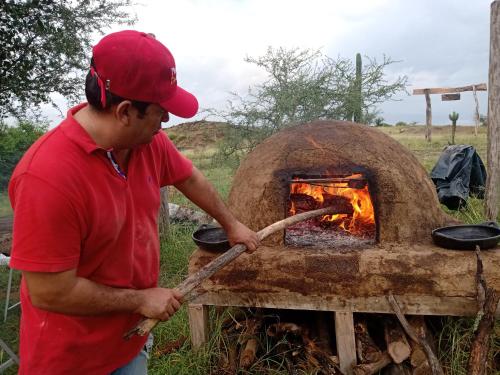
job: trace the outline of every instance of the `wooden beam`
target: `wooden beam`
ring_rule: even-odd
[[[209,316],[208,306],[204,305],[196,304],[189,304],[188,309],[189,322],[191,338],[192,346],[195,350],[199,348],[208,341],[208,314]]]
[[[441,100],[444,101],[449,101],[460,100],[461,96],[460,97],[460,93],[455,93],[451,94],[442,94],[441,96]]]
[[[486,83],[477,84],[460,87],[438,88],[431,88],[413,89],[413,95],[425,95],[427,89],[429,94],[439,94],[456,93],[469,91],[473,91],[475,86],[475,91],[487,91],[487,87]]]
[[[356,355],[355,336],[353,316],[353,312],[335,312],[335,328],[337,351],[340,364],[340,369],[344,375],[353,375],[353,368],[356,364]]]
[[[394,313],[384,296],[374,297],[357,297],[347,298],[341,295],[335,296],[331,294],[327,296],[315,295],[306,296],[299,293],[288,292],[274,293],[260,291],[244,292],[235,292],[220,290],[206,292],[196,297],[193,302],[197,304],[224,306],[254,307],[280,309],[312,310],[325,311],[345,311],[375,313]],[[474,296],[469,298],[461,297],[436,297],[421,295],[397,295],[399,304],[406,314],[415,315],[440,315],[463,316],[475,316],[477,309],[477,303]],[[500,306],[495,315],[500,319]]]
[[[486,188],[485,209],[488,220],[496,220],[498,215],[500,200],[500,190],[499,186],[500,182],[500,106],[498,102],[500,98],[500,2],[496,0],[491,5],[490,42],[489,79],[489,85],[490,89],[488,99],[488,133],[487,164],[488,172]]]

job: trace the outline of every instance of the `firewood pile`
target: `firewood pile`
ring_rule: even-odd
[[[279,371],[290,374],[341,374],[335,348],[335,337],[332,325],[333,315],[325,312],[311,311],[292,312],[281,310],[266,310],[259,309],[252,311],[237,311],[223,322],[220,345],[221,353],[216,374],[254,373],[259,374],[273,374]],[[431,375],[432,371],[423,348],[408,337],[395,316],[387,315],[369,315],[357,314],[355,320],[355,333],[357,364],[352,370],[355,375],[388,374]],[[413,329],[420,337],[424,337],[435,352],[433,337],[422,316],[412,316],[408,320]]]
[[[377,319],[372,325],[377,324],[378,330],[370,332],[368,321],[362,318],[358,319],[355,325],[355,334],[358,365],[354,367],[353,372],[356,375],[360,375],[377,374],[381,369],[383,374],[393,374],[432,375],[431,367],[427,359],[424,348],[407,337],[402,327],[395,317],[389,316],[384,316]],[[426,340],[435,352],[433,336],[427,326],[422,316],[413,316],[408,319],[411,326],[418,335]]]
[[[223,322],[220,345],[221,354],[216,374],[232,374],[241,373],[274,374],[278,371],[290,374],[343,374],[339,369],[338,358],[332,353],[329,335],[317,335],[317,325],[321,319],[315,321],[309,320],[309,324],[302,319],[290,318],[290,312],[282,314],[281,312],[256,310],[257,311],[238,311]],[[306,315],[321,315],[321,312],[307,312]]]

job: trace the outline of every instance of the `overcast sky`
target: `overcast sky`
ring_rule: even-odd
[[[389,79],[403,74],[408,76],[410,94],[413,88],[461,86],[488,81],[490,0],[421,0],[417,1],[399,0],[300,0],[142,0],[141,4],[133,7],[139,19],[134,29],[151,32],[170,49],[176,60],[178,81],[181,86],[196,95],[202,108],[223,108],[230,97],[229,92],[246,93],[249,86],[262,81],[265,76],[263,71],[244,61],[245,55],[256,57],[264,54],[268,46],[276,47],[321,49],[322,53],[331,57],[355,58],[356,52],[382,60],[383,54],[400,61],[387,69]],[[399,121],[425,123],[425,100],[423,96],[398,95],[401,101],[384,103],[380,107],[382,117],[391,124]],[[459,124],[472,124],[474,105],[472,92],[462,93],[460,101],[442,102],[439,94],[432,96],[433,124],[449,123],[448,114],[454,110],[460,113]],[[479,93],[480,113],[487,114],[487,97],[485,93]],[[52,113],[49,118],[55,124],[61,119]],[[172,117],[172,124],[186,121]]]

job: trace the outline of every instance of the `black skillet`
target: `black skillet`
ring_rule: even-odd
[[[213,252],[224,252],[231,248],[227,236],[223,228],[213,225],[207,224],[203,224],[192,234],[192,238],[195,243],[201,248],[208,251]]]
[[[432,231],[432,237],[435,244],[444,248],[460,250],[475,250],[477,244],[482,249],[488,249],[496,246],[500,239],[500,226],[495,222],[486,222],[475,225],[457,225],[438,228]]]

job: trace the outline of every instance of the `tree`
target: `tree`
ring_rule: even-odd
[[[47,131],[47,125],[38,125],[32,122],[22,121],[16,126],[8,126],[4,123],[0,122],[0,191],[6,190],[12,171],[22,156],[34,141]]]
[[[352,120],[354,113],[359,117],[359,111],[356,107],[361,104],[362,115],[360,121],[373,120],[377,113],[376,104],[389,100],[399,91],[405,91],[407,80],[406,76],[397,77],[393,83],[387,83],[384,69],[395,62],[384,55],[382,63],[378,63],[376,59],[368,58],[368,63],[361,68],[361,57],[358,58],[358,76],[356,80],[356,67],[350,60],[342,58],[333,59],[324,55],[320,51],[280,48],[276,49],[269,47],[265,55],[257,58],[247,57],[245,61],[256,65],[266,71],[268,78],[265,82],[250,88],[245,98],[234,93],[229,101],[227,110],[213,112],[232,124],[220,151],[226,155],[248,151],[263,139],[289,125],[319,119],[333,119]]]
[[[0,4],[0,42],[1,46],[0,85],[0,119],[10,115],[21,117],[26,109],[36,107],[43,103],[53,103],[50,94],[59,93],[73,101],[78,100],[82,90],[83,74],[88,69],[92,36],[113,24],[133,23],[134,19],[130,17],[126,9],[130,4],[130,0],[1,0]]]

